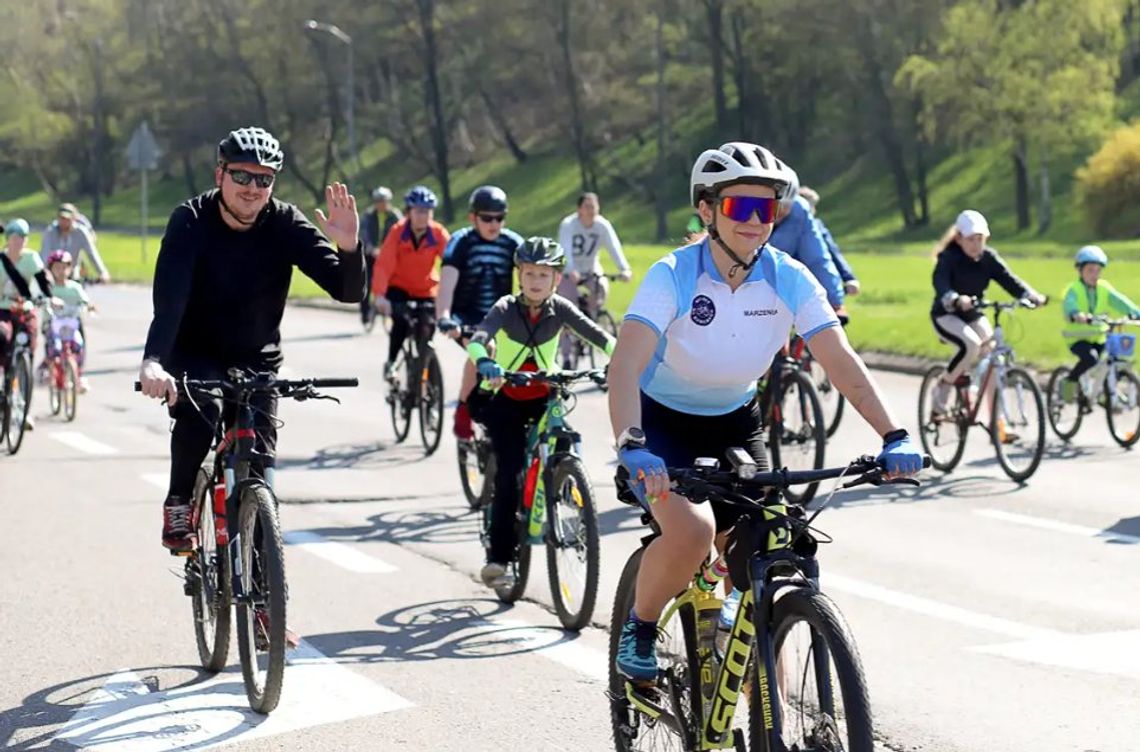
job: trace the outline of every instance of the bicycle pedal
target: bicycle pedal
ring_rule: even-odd
[[[188,549],[186,550],[169,550],[169,555],[176,557],[187,558],[193,556],[193,549]]]

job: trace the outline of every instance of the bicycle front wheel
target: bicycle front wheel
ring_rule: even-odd
[[[827,438],[831,438],[838,429],[845,407],[845,398],[831,382],[824,368],[814,358],[810,363],[811,378],[818,394],[823,414]]]
[[[441,371],[438,359],[433,349],[426,348],[420,375],[419,425],[422,442],[427,456],[432,455],[438,448],[442,435],[444,408],[444,389]]]
[[[218,548],[212,497],[213,487],[212,462],[199,469],[194,490],[194,513],[197,517],[196,531],[197,541],[193,554],[187,561],[186,575],[191,597],[196,641],[201,665],[205,670],[215,673],[225,669],[230,644],[232,587],[229,552]]]
[[[49,404],[50,409],[53,416],[59,415],[63,408],[63,374],[58,360],[53,360],[47,366],[48,372]]]
[[[1064,384],[1071,370],[1068,366],[1060,366],[1053,371],[1048,382],[1046,392],[1046,408],[1050,425],[1057,436],[1064,441],[1070,440],[1077,432],[1080,427],[1083,417],[1080,407],[1079,400],[1066,401],[1064,395]],[[1080,394],[1080,385],[1078,384],[1076,393]]]
[[[552,492],[548,501],[549,530],[546,541],[548,577],[554,606],[560,621],[565,629],[577,631],[589,623],[595,607],[598,583],[600,546],[596,510],[591,484],[582,463],[576,458],[565,458],[557,464],[552,475]]]
[[[824,462],[826,436],[821,406],[812,382],[802,371],[785,369],[781,377],[781,392],[775,406],[777,413],[772,423],[769,438],[770,451],[774,469],[787,466],[789,470],[803,470],[822,469]],[[784,491],[784,495],[791,503],[806,504],[813,498],[819,486],[818,482]]]
[[[1121,447],[1128,448],[1134,445],[1140,438],[1140,381],[1131,370],[1119,367],[1116,373],[1116,384],[1111,393],[1106,384],[1106,412],[1109,430],[1113,438]]]
[[[78,366],[74,356],[68,356],[64,361],[64,384],[62,392],[63,409],[65,420],[70,423],[75,419],[77,408],[78,386],[79,381]]]
[[[871,708],[862,665],[849,629],[834,603],[824,594],[806,587],[785,590],[773,605],[772,632],[777,677],[768,677],[759,654],[753,662],[751,702],[749,709],[751,748],[754,752],[784,752],[788,750],[843,750],[847,752],[874,752]]]
[[[21,447],[24,436],[31,404],[33,386],[31,356],[27,350],[21,350],[14,359],[12,371],[7,374],[7,434],[6,441],[9,454],[14,456]]]
[[[932,467],[944,472],[951,472],[960,461],[965,449],[967,428],[965,422],[966,406],[963,402],[960,389],[955,388],[951,402],[947,411],[938,416],[933,415],[934,393],[947,370],[944,365],[935,365],[927,370],[921,383],[918,408],[918,417],[920,440],[925,453],[930,455]]]
[[[401,443],[406,439],[410,431],[411,423],[411,412],[413,408],[411,385],[417,381],[413,377],[406,354],[402,352],[397,358],[392,370],[393,376],[388,382],[388,392],[385,398],[390,407],[391,417],[396,443]]]
[[[238,644],[244,683],[250,707],[257,713],[267,714],[277,707],[282,687],[286,644],[286,584],[283,546],[274,496],[267,486],[255,485],[243,490],[239,507],[239,535],[240,577],[244,595],[237,604]]]
[[[991,435],[998,461],[1002,468],[1010,478],[1019,483],[1028,479],[1036,470],[1043,456],[1045,441],[1045,410],[1040,388],[1028,372],[1020,368],[1009,368],[995,391],[991,420]]]

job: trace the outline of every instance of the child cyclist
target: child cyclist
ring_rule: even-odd
[[[95,307],[90,301],[84,288],[79,282],[71,278],[73,263],[71,254],[63,250],[55,250],[48,255],[47,263],[52,279],[52,296],[62,302],[63,308],[59,315],[80,319],[80,315],[83,310],[94,311]],[[88,388],[87,378],[82,375],[85,359],[84,339],[81,328],[76,328],[72,335],[72,342],[80,373],[79,382],[79,391],[84,394]],[[45,338],[45,351],[48,361],[56,355],[56,341],[51,332],[47,332]]]
[[[1076,253],[1075,262],[1079,277],[1063,291],[1063,314],[1068,325],[1063,334],[1071,342],[1069,349],[1078,359],[1077,364],[1072,368],[1062,386],[1064,400],[1069,403],[1077,399],[1079,379],[1099,360],[1106,341],[1104,326],[1093,321],[1097,315],[1118,315],[1140,320],[1140,308],[1100,276],[1108,263],[1107,253],[1098,246],[1084,246]],[[1080,398],[1082,410],[1091,410],[1082,393]]]
[[[511,586],[509,564],[515,552],[514,520],[519,501],[517,478],[524,466],[528,427],[542,417],[550,387],[540,383],[524,386],[502,385],[506,371],[558,371],[558,343],[564,326],[608,354],[614,347],[614,339],[581,312],[575,303],[555,294],[566,258],[563,248],[550,237],[530,237],[516,250],[515,257],[521,292],[499,298],[476,328],[467,350],[480,376],[493,392],[476,390],[467,401],[473,417],[485,425],[497,460],[488,559],[480,574],[487,587]],[[493,339],[496,349],[492,359],[487,346]]]

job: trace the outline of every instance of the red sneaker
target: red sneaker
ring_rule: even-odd
[[[174,499],[175,503],[168,501],[163,505],[163,519],[162,544],[173,553],[182,553],[187,552],[193,548],[192,533],[190,526],[190,505]]]

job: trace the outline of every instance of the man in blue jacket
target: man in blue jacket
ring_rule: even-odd
[[[808,201],[798,195],[798,184],[786,199],[782,199],[775,220],[776,225],[769,241],[770,245],[788,254],[805,265],[825,289],[828,301],[834,308],[840,308],[844,301],[844,286],[843,281],[829,251],[828,246],[813,216]]]

